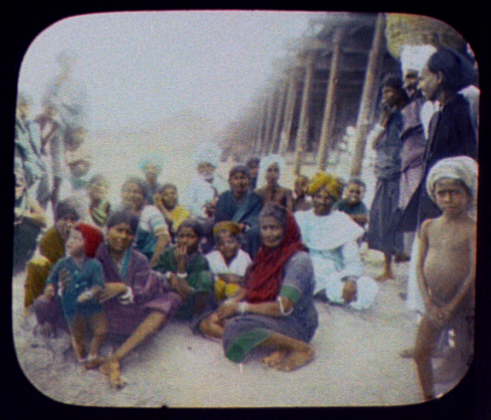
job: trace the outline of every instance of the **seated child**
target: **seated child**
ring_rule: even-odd
[[[333,209],[341,211],[347,214],[357,223],[362,227],[365,227],[368,219],[368,210],[366,206],[362,201],[363,196],[366,188],[365,183],[359,179],[353,178],[348,182],[343,191],[342,199],[335,204]]]
[[[105,225],[111,210],[110,202],[106,199],[109,185],[108,180],[103,175],[97,174],[90,179],[88,186],[88,195],[90,200],[89,209],[91,218],[94,224],[100,227],[106,226]]]
[[[455,332],[455,349],[461,366],[469,363],[472,353],[475,267],[476,249],[476,222],[470,215],[477,196],[477,163],[468,156],[442,159],[431,168],[426,181],[426,187],[429,195],[443,213],[440,217],[426,220],[422,225],[420,233],[420,245],[418,259],[418,278],[419,286],[425,306],[425,310],[417,331],[414,357],[425,401],[435,398],[433,386],[434,381],[431,357],[442,332],[451,325]]]
[[[213,230],[216,245],[218,250],[213,251],[206,255],[211,271],[215,276],[215,281],[214,285],[216,298],[219,301],[232,297],[240,288],[246,271],[252,261],[248,253],[240,249],[240,245],[237,236],[241,231],[239,224],[231,221],[224,221],[217,224]]]
[[[309,178],[304,175],[299,175],[295,181],[294,188],[294,194],[295,194],[293,202],[293,212],[300,211],[305,211],[310,210],[313,206],[312,202],[307,194],[309,187]]]
[[[66,252],[67,256],[56,263],[48,279],[44,292],[45,297],[50,301],[57,293],[60,298],[63,311],[70,333],[74,350],[79,362],[85,363],[86,369],[100,364],[101,360],[98,355],[100,347],[107,334],[108,328],[102,305],[99,301],[99,295],[104,285],[102,264],[95,258],[96,250],[103,240],[103,235],[97,228],[85,223],[78,223],[70,232],[66,245]],[[88,358],[85,346],[86,330],[88,326],[93,334],[90,344]]]
[[[168,283],[168,288],[178,293],[182,298],[184,302],[180,310],[176,316],[181,319],[190,319],[204,310],[209,295],[213,287],[213,281],[208,262],[199,249],[199,244],[203,234],[203,229],[200,223],[193,219],[189,219],[181,223],[177,232],[176,241],[176,245],[170,247],[165,250],[159,259],[154,269],[164,274]]]

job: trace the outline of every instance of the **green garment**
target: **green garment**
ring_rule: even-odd
[[[191,319],[196,311],[196,296],[203,293],[206,294],[213,292],[213,277],[209,267],[207,259],[198,251],[186,257],[186,263],[187,283],[196,290],[194,293],[190,294],[188,298],[184,303],[177,315],[177,319]],[[168,272],[177,273],[177,262],[174,253],[176,247],[171,247],[166,249],[159,259],[157,264],[154,269],[164,274]]]

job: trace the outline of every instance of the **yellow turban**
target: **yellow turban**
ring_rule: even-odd
[[[342,187],[340,180],[335,176],[322,171],[319,171],[311,178],[309,187],[308,194],[312,195],[316,193],[320,188],[325,187],[328,192],[333,196],[335,200],[339,199],[341,193]]]
[[[213,234],[216,235],[220,232],[222,231],[226,231],[230,232],[234,236],[238,235],[241,231],[240,225],[238,223],[231,221],[223,221],[216,224],[213,229]]]

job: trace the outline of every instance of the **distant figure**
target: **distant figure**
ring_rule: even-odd
[[[384,271],[376,280],[385,280],[394,278],[392,267],[392,257],[403,252],[403,234],[396,230],[401,162],[400,154],[402,145],[400,136],[403,125],[403,118],[400,110],[404,107],[407,101],[407,96],[402,87],[402,81],[398,75],[388,74],[382,84],[382,94],[380,123],[375,128],[376,132],[371,147],[376,151],[375,172],[377,180],[375,193],[370,210],[368,232],[367,236],[369,248],[384,252]]]
[[[30,198],[27,189],[27,184],[22,166],[15,169],[15,192],[13,254],[13,274],[15,275],[24,269],[29,259],[32,258],[37,246],[37,240],[42,228],[46,227],[47,221],[46,213],[39,204],[36,199]]]
[[[353,221],[354,221],[364,228],[368,219],[368,209],[362,200],[366,187],[364,182],[353,177],[344,188],[342,198],[334,205],[333,209],[341,211],[349,215]]]
[[[256,189],[258,176],[259,171],[260,159],[259,157],[252,157],[247,160],[246,165],[249,170],[250,176],[250,183],[249,188],[253,191]]]
[[[49,301],[59,295],[64,316],[70,332],[73,347],[78,361],[88,369],[100,364],[102,360],[99,356],[99,350],[108,332],[108,324],[104,314],[103,305],[99,300],[104,284],[102,264],[95,257],[96,252],[103,239],[103,233],[89,224],[78,223],[70,232],[66,245],[67,256],[56,263],[48,279],[44,292],[44,297]],[[92,335],[89,348],[88,355],[85,346],[87,327]]]
[[[172,239],[174,239],[181,223],[190,217],[190,212],[184,207],[179,204],[177,187],[173,184],[168,183],[163,185],[158,189],[157,194],[156,207],[161,211],[168,226]]]
[[[150,155],[140,160],[140,168],[144,174],[146,185],[147,194],[146,198],[147,204],[154,205],[158,207],[156,203],[160,199],[157,197],[155,197],[158,192],[160,185],[157,180],[162,170],[163,162],[162,164],[162,159],[160,159],[154,155]]]
[[[197,174],[189,184],[183,197],[183,204],[191,213],[195,217],[207,217],[205,208],[209,202],[215,204],[219,194],[227,190],[227,183],[214,173],[219,163],[221,152],[218,146],[208,143],[202,143],[197,149],[193,157],[196,165]]]
[[[106,199],[109,185],[107,178],[100,174],[96,174],[89,180],[88,187],[88,195],[90,200],[89,211],[92,221],[96,226],[101,227],[105,226],[106,223],[111,211],[111,203]]]
[[[312,208],[313,204],[310,198],[307,193],[309,188],[309,178],[304,175],[299,175],[295,181],[294,188],[293,212],[310,210]]]
[[[29,195],[32,199],[36,199],[42,205],[44,209],[50,195],[49,186],[49,178],[47,168],[42,155],[41,134],[39,124],[29,118],[30,100],[26,95],[20,92],[17,99],[15,132],[14,153],[15,167],[22,166],[24,173],[26,183],[29,190]]]
[[[443,213],[439,218],[425,220],[421,228],[418,261],[418,280],[425,308],[424,314],[418,328],[414,358],[416,363],[424,399],[429,400],[435,398],[433,387],[433,371],[431,361],[432,353],[442,332],[451,325],[455,331],[455,350],[456,356],[454,369],[459,370],[462,375],[468,367],[472,356],[474,301],[474,291],[476,252],[476,221],[470,216],[469,212],[477,197],[477,163],[469,157],[461,156],[443,159],[434,165],[427,176],[426,185],[428,194]]]
[[[221,194],[217,202],[215,219],[216,223],[223,221],[232,221],[238,223],[243,233],[240,237],[242,247],[253,259],[260,246],[259,227],[259,222],[258,218],[262,205],[262,201],[261,197],[249,189],[249,179],[250,175],[247,167],[242,165],[237,165],[232,168],[229,173],[229,182],[230,190]]]
[[[270,155],[261,159],[258,178],[258,187],[255,191],[263,200],[264,205],[270,202],[278,203],[292,212],[293,206],[293,198],[292,191],[279,185],[279,179],[281,174],[285,172],[286,166],[284,159],[279,155]]]
[[[66,160],[69,172],[68,177],[64,179],[60,186],[59,193],[60,200],[69,199],[77,206],[77,211],[83,221],[90,222],[91,218],[89,210],[91,203],[88,189],[90,181],[94,174],[90,155],[80,147],[77,151],[66,153]]]

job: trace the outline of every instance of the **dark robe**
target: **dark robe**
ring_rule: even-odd
[[[230,190],[220,195],[216,206],[215,223],[223,221],[233,221],[239,223],[244,223],[246,227],[245,235],[241,238],[242,247],[253,259],[260,246],[259,227],[259,221],[258,217],[262,207],[262,198],[253,192],[248,192],[239,203]]]
[[[429,138],[426,145],[424,168],[424,175],[419,185],[402,215],[400,222],[400,228],[404,231],[415,231],[425,219],[439,217],[442,213],[428,195],[426,189],[426,178],[433,165],[443,158],[453,157],[464,155],[477,159],[477,141],[471,120],[468,101],[461,95],[457,94],[444,106],[442,110],[435,113],[430,121]]]

